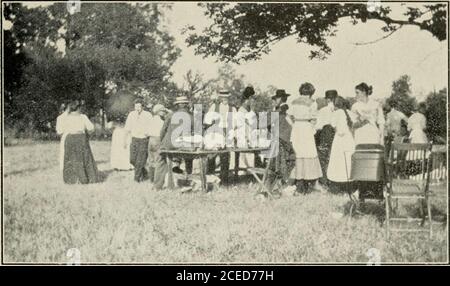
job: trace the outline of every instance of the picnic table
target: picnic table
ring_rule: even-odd
[[[206,162],[205,162],[208,157],[220,155],[221,154],[234,152],[236,153],[235,162],[235,166],[234,170],[236,178],[238,176],[239,166],[239,153],[253,153],[257,154],[264,151],[269,151],[269,148],[227,148],[225,149],[213,150],[197,149],[199,150],[183,149],[175,149],[169,150],[161,149],[159,154],[166,155],[166,161],[168,165],[168,188],[173,189],[175,185],[173,173],[172,168],[172,158],[176,157],[186,159],[200,159],[200,174],[201,188],[203,192],[207,192],[206,166]]]

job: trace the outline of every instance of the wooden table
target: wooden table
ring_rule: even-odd
[[[201,149],[197,150],[186,150],[182,149],[166,150],[160,150],[160,154],[166,155],[166,161],[168,165],[168,188],[173,189],[175,185],[174,180],[172,168],[172,158],[176,157],[180,157],[184,159],[200,159],[200,171],[201,187],[203,192],[207,192],[206,169],[206,158],[212,155],[216,156],[221,154],[234,152],[236,153],[235,168],[235,175],[238,176],[239,166],[239,153],[259,153],[263,151],[268,151],[268,148],[227,148],[229,149],[213,150],[205,150]]]

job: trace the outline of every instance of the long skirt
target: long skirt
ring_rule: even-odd
[[[315,131],[311,123],[302,121],[296,121],[293,126],[291,137],[291,139],[296,156],[295,167],[290,176],[291,179],[302,180],[315,180],[322,177],[322,172],[315,143],[314,135]]]
[[[82,183],[80,184],[97,183],[99,180],[97,167],[90,147],[88,138],[86,134],[68,134],[65,139],[64,146],[64,156],[63,179],[65,183],[71,184]]]
[[[111,168],[119,170],[130,170],[134,167],[130,164],[130,148],[131,138],[127,134],[124,128],[117,127],[114,131],[112,135],[111,148]],[[124,146],[124,142],[128,143]]]
[[[352,134],[349,132],[344,135],[340,136],[336,134],[331,150],[330,158],[327,172],[329,180],[335,182],[347,182],[351,181],[350,174],[351,176],[351,168],[352,156],[355,150],[355,145]]]

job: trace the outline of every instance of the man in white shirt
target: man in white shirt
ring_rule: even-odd
[[[144,104],[143,99],[139,98],[135,100],[134,111],[130,112],[125,123],[125,130],[131,133],[132,139],[130,147],[130,162],[134,167],[135,174],[134,175],[134,181],[140,182],[146,179],[148,174],[145,168],[148,156],[148,149],[150,132],[153,117],[151,113],[143,109]]]

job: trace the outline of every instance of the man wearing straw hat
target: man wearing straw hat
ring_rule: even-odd
[[[223,129],[223,133],[227,139],[228,137],[228,132],[233,132],[233,116],[237,111],[235,107],[230,104],[230,92],[227,90],[220,90],[218,94],[218,101],[216,102],[210,107],[209,112],[214,112],[219,114],[220,116],[218,124],[219,128]],[[223,184],[228,184],[228,176],[230,165],[230,153],[223,153],[219,156],[220,162],[220,179]],[[216,166],[216,157],[208,159],[208,173],[214,173]],[[212,124],[212,120],[207,116],[204,123],[208,125]]]

